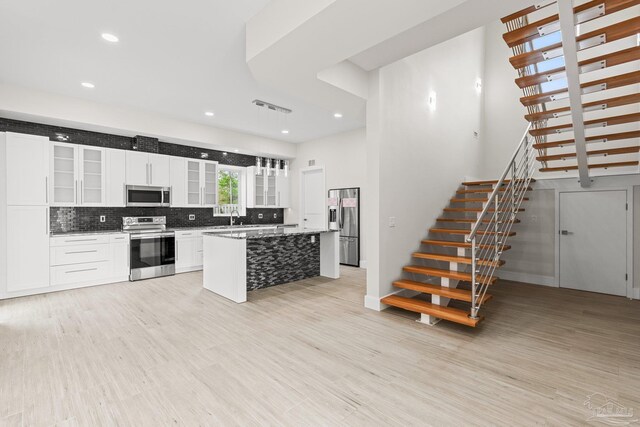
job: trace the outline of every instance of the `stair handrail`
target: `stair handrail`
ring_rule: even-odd
[[[477,319],[479,310],[483,303],[489,286],[492,282],[493,275],[500,264],[500,258],[504,250],[518,211],[530,183],[535,165],[535,156],[529,140],[529,133],[533,124],[529,123],[522,137],[502,174],[496,183],[481,212],[465,240],[471,244],[471,275],[472,289],[470,318]],[[477,242],[478,233],[482,225],[487,226]],[[507,186],[502,188],[509,173],[511,173],[511,180]],[[492,206],[494,210],[490,219],[484,220]],[[504,189],[504,197],[500,197],[500,191]]]
[[[469,244],[475,238],[485,216],[495,200],[505,179],[514,166],[517,156],[522,148],[522,147],[526,145],[528,141],[528,135],[533,123],[529,123],[518,145],[510,159],[505,169],[490,195],[484,207],[466,240]]]

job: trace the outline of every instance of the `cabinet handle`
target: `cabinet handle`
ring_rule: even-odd
[[[79,251],[65,252],[65,254],[74,254],[91,253],[95,253],[98,251],[96,250],[88,250],[86,251]]]
[[[84,272],[91,271],[95,271],[98,269],[96,268],[91,268],[89,269],[82,269],[78,270],[66,271],[65,274],[74,273]]]
[[[69,240],[65,240],[65,242],[78,242],[93,241],[97,241],[97,239],[95,238],[91,238],[87,239],[79,239]]]

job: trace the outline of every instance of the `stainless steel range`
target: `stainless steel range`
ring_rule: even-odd
[[[175,232],[166,230],[166,217],[160,216],[158,217],[123,217],[123,231],[130,232],[130,281],[133,281],[175,274]]]

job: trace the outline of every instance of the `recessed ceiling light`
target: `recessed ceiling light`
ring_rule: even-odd
[[[81,84],[83,87],[92,89],[96,87],[95,86],[93,83],[87,82],[82,82]]]
[[[341,113],[335,113],[334,116],[336,118],[342,118],[343,116],[343,114]]]
[[[239,151],[239,149],[235,149],[234,152],[238,153]]]
[[[284,129],[280,132],[283,134],[289,134],[289,130],[285,129]]]
[[[119,38],[116,36],[112,34],[108,33],[102,33],[101,37],[106,41],[113,43],[115,43],[119,42]]]
[[[205,112],[205,115],[211,117],[215,116],[214,115],[214,113],[209,111]]]

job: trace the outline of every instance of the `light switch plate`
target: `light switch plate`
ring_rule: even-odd
[[[277,213],[274,213],[273,216],[274,219],[278,218],[277,217]]]
[[[396,217],[389,217],[389,222],[388,220],[389,227],[391,227],[392,228],[396,226]]]
[[[189,217],[189,221],[193,221],[197,218],[195,218],[195,214],[189,214],[188,219]]]
[[[106,217],[105,215],[101,215],[100,218],[100,222],[102,223],[106,222]]]
[[[261,213],[259,213],[258,216],[259,219],[263,219],[263,214]]]
[[[312,234],[311,239],[311,243],[315,243],[316,241],[315,235],[314,237]]]

